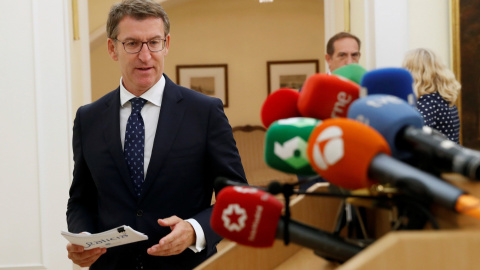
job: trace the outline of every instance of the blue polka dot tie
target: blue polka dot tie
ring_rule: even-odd
[[[132,105],[132,110],[127,122],[124,146],[124,157],[129,170],[130,176],[134,184],[137,196],[140,196],[142,185],[144,181],[144,156],[145,134],[145,129],[143,119],[140,113],[147,100],[140,98],[132,98],[130,101]]]

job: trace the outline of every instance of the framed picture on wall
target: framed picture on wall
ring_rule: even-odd
[[[300,89],[306,79],[310,76],[314,74],[319,72],[319,60],[292,60],[288,61],[267,61],[268,95],[274,91],[284,87],[296,89]]]
[[[228,69],[227,64],[211,64],[207,65],[176,65],[176,72],[177,84],[191,89],[209,96],[216,97],[222,100],[224,107],[228,107]]]

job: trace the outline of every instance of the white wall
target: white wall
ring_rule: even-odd
[[[70,14],[71,10],[70,1],[60,0],[17,0],[15,1],[0,1],[0,47],[0,92],[3,99],[0,108],[0,150],[0,170],[2,174],[0,182],[0,211],[2,218],[0,224],[0,269],[71,269],[73,264],[68,260],[65,247],[66,241],[59,232],[66,229],[65,212],[71,173],[70,134],[72,118],[71,109],[71,93],[72,83],[70,50],[72,41]]]
[[[408,28],[409,34],[408,47],[411,49],[422,47],[431,49],[437,53],[437,54],[447,66],[451,66],[450,59],[450,40],[451,34],[450,23],[449,0],[408,0],[409,10],[409,15],[408,19],[409,23]]]
[[[435,51],[447,65],[449,65],[450,55],[449,0],[350,0],[350,10],[351,32],[359,37],[362,41],[362,55],[360,64],[369,70],[384,67],[397,67],[401,65],[405,54],[408,50],[423,47],[429,48]],[[344,1],[325,0],[325,31],[326,35],[325,42],[335,33],[344,29],[343,20],[338,18],[344,16]],[[330,19],[327,19],[327,10],[334,15],[329,14]],[[332,33],[333,29],[337,32]]]
[[[405,53],[408,49],[409,42],[408,29],[408,21],[409,15],[408,2],[404,0],[391,0],[387,1],[373,1],[374,7],[374,23],[375,39],[374,41],[370,40],[366,42],[375,42],[375,67],[378,68],[385,67],[400,66],[402,62]]]

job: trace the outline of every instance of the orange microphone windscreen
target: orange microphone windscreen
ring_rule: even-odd
[[[455,206],[455,210],[460,213],[467,215],[468,215],[477,219],[480,219],[480,200],[472,195],[465,194],[458,197],[457,202]]]
[[[357,189],[369,187],[376,182],[369,177],[369,167],[372,160],[375,156],[381,153],[390,155],[390,150],[387,142],[377,131],[357,121],[345,118],[326,119],[311,132],[307,146],[307,155],[311,166],[317,173],[333,184],[348,189]]]

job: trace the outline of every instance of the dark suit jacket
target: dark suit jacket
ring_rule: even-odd
[[[211,205],[214,178],[220,176],[246,183],[245,175],[228,120],[224,113],[221,101],[177,85],[165,75],[166,83],[151,158],[140,198],[136,197],[123,154],[120,136],[119,117],[120,101],[119,88],[90,104],[78,109],[74,123],[73,134],[73,150],[75,163],[67,210],[68,231],[77,233],[85,231],[93,233],[99,232],[123,225],[127,225],[147,235],[149,240],[117,247],[109,248],[90,269],[135,269],[135,259],[140,258],[143,262],[144,269],[191,269],[216,252],[216,245],[222,239],[210,228]],[[202,227],[206,238],[206,247],[201,253],[193,253],[189,248],[179,255],[164,257],[149,256],[145,251],[170,232],[169,228],[160,227],[157,222],[157,218],[165,218],[174,215],[184,219],[195,218]]]

